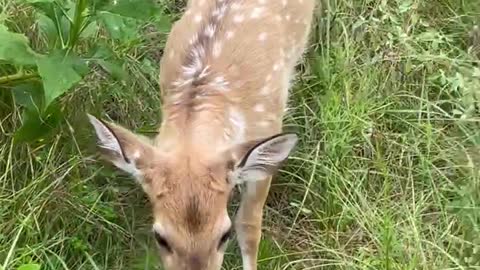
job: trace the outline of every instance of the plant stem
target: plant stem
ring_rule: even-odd
[[[81,33],[83,29],[84,19],[84,14],[83,14],[87,6],[87,0],[77,0],[76,3],[75,12],[74,16],[73,21],[71,24],[68,42],[67,46],[69,50],[72,50],[75,46]]]
[[[1,76],[0,79],[0,85],[7,84],[14,81],[26,80],[35,78],[39,77],[39,74],[34,72],[35,73],[28,73],[28,74],[21,72],[11,75]]]

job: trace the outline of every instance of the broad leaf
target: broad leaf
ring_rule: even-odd
[[[43,109],[43,90],[41,82],[32,81],[32,82],[22,84],[15,86],[12,90],[13,95],[16,103],[24,107],[29,110],[33,110],[42,111]]]
[[[76,55],[73,55],[73,54],[69,56],[71,62],[74,70],[77,72],[80,77],[87,75],[90,70],[85,60]]]
[[[92,57],[92,61],[96,62],[116,80],[124,80],[128,77],[128,73],[123,69],[123,61],[119,59],[111,49],[105,44],[100,44],[96,49],[94,54]]]
[[[112,0],[102,7],[102,9],[111,13],[117,14],[124,17],[128,17],[141,20],[147,20],[154,17],[157,14],[159,14],[160,10],[158,6],[154,2],[154,0]]]
[[[40,27],[42,32],[45,31],[44,34],[48,33],[48,35],[51,39],[53,37],[52,32],[55,32],[55,35],[59,40],[60,43],[62,41],[61,37],[63,38],[63,42],[67,40],[70,24],[64,13],[65,11],[64,7],[60,7],[56,3],[52,2],[35,2],[30,4],[37,10],[37,14],[41,14],[49,18],[51,22],[47,21],[46,18],[42,18],[37,15],[37,21]],[[63,3],[63,0],[59,1]]]
[[[53,54],[39,58],[37,61],[38,71],[43,80],[45,96],[45,106],[47,106],[55,99],[70,89],[76,83],[82,79],[75,69],[75,63],[72,57],[64,56],[60,51],[55,51]]]
[[[28,39],[25,35],[17,33],[10,32],[6,26],[0,24],[0,60],[4,60],[15,64],[22,65],[34,65],[35,63],[36,53],[30,48]]]
[[[41,36],[44,37],[47,43],[49,48],[53,49],[58,41],[58,34],[54,21],[49,17],[43,14],[38,12],[36,15],[37,17],[37,24],[38,24]]]
[[[99,28],[97,22],[95,21],[90,21],[86,27],[83,30],[80,36],[83,38],[87,38],[92,36],[97,32]]]
[[[24,264],[20,266],[17,270],[40,270],[41,268],[39,264]]]
[[[107,12],[102,12],[98,14],[101,21],[105,27],[111,38],[119,40],[125,43],[134,40],[137,36],[137,31],[138,23],[134,20],[129,18],[123,17],[119,15]]]
[[[126,71],[124,70],[120,61],[115,61],[98,60],[98,62],[106,72],[107,71],[114,79],[119,80],[124,80],[126,79],[128,75]]]
[[[43,138],[51,133],[59,124],[62,118],[62,113],[57,103],[55,103],[48,107],[46,111],[42,113],[35,110],[25,110],[23,114],[23,123],[22,127],[15,132],[14,136],[14,140],[16,143],[29,142]]]

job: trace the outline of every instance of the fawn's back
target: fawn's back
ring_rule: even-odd
[[[195,133],[197,140],[209,146],[218,145],[219,149],[247,140],[268,136],[280,131],[283,114],[286,107],[289,82],[292,78],[294,66],[303,52],[312,18],[313,0],[198,0],[189,2],[185,14],[173,27],[162,59],[160,80],[165,102],[164,107],[164,128],[177,129],[184,123],[191,125],[189,132]]]

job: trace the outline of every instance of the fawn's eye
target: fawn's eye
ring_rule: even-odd
[[[172,252],[171,246],[170,246],[165,238],[161,236],[158,232],[154,232],[154,235],[157,242],[159,246],[160,246],[165,249],[169,252]]]
[[[220,240],[219,244],[219,248],[224,245],[231,236],[232,236],[233,232],[232,228],[231,227],[228,231],[223,234]]]

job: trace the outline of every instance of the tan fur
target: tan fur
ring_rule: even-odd
[[[189,1],[187,12],[173,27],[162,58],[160,80],[165,102],[163,113],[164,117],[159,143],[181,145],[187,140],[193,143],[188,147],[203,148],[206,144],[213,151],[231,143],[232,136],[222,136],[226,133],[234,133],[235,127],[229,120],[229,110],[236,110],[245,117],[246,127],[244,140],[254,139],[271,135],[281,130],[281,124],[286,104],[286,93],[294,65],[303,51],[311,22],[314,0],[288,0],[287,5],[283,6],[283,0],[266,0],[263,5],[257,0],[225,0],[221,3],[230,2],[230,8],[218,25],[218,29],[209,45],[202,67],[209,66],[209,73],[203,80],[203,84],[197,87],[188,84],[179,88],[174,83],[184,79],[182,69],[188,55],[192,50],[191,40],[202,33],[209,24],[209,18],[219,3],[219,0]],[[216,78],[223,78],[228,84],[228,90],[222,91],[210,86],[215,83]],[[216,41],[222,44],[220,56],[216,57],[210,55]],[[262,8],[257,18],[251,18],[255,8]],[[189,104],[188,96],[193,92],[198,98]],[[202,22],[196,22],[197,15],[201,17]],[[232,5],[240,6],[238,10],[233,10]],[[233,37],[228,38],[228,32],[233,33]],[[263,111],[255,111],[255,106]],[[237,22],[243,17],[243,22]],[[195,133],[195,138],[190,137]]]
[[[230,175],[232,170],[258,141],[282,132],[282,121],[287,104],[289,84],[294,74],[294,67],[305,49],[313,14],[314,0],[190,0],[184,15],[175,23],[169,36],[161,63],[160,81],[163,103],[163,121],[158,135],[152,144],[133,139],[133,134],[113,124],[108,124],[124,149],[126,160],[134,162],[127,168],[140,176],[139,180],[152,203],[154,219],[154,229],[165,237],[173,251],[161,250],[162,261],[166,270],[205,269],[219,270],[223,259],[223,251],[218,249],[219,240],[231,225],[226,210],[229,196],[234,185]],[[244,269],[255,270],[258,245],[260,240],[263,208],[269,189],[271,177],[263,181],[247,183],[235,224],[242,253]],[[109,157],[119,167],[127,165],[117,154]]]

